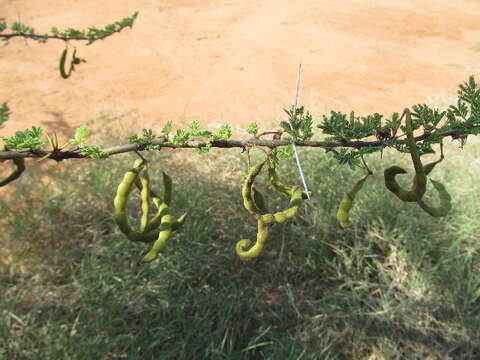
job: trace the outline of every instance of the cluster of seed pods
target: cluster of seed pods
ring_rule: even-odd
[[[163,177],[164,193],[163,200],[150,189],[150,180],[148,174],[148,166],[144,160],[135,160],[133,168],[127,171],[117,189],[116,195],[114,199],[114,221],[122,232],[126,235],[129,240],[136,242],[153,243],[151,250],[139,261],[142,263],[153,261],[159,256],[157,255],[165,250],[167,241],[171,234],[183,224],[187,215],[186,213],[176,219],[171,216],[169,208],[172,197],[172,180],[167,174],[163,173]],[[134,185],[139,189],[142,203],[142,214],[139,231],[135,231],[130,226],[126,212],[126,205]],[[153,217],[150,217],[151,206],[150,202],[151,200],[157,209]]]
[[[258,164],[251,167],[243,183],[242,190],[243,203],[246,210],[254,216],[257,221],[257,236],[254,245],[249,239],[243,239],[237,242],[236,247],[236,254],[243,260],[250,260],[260,256],[265,246],[269,233],[269,227],[275,223],[282,223],[294,217],[302,204],[303,200],[308,196],[303,191],[296,187],[288,187],[279,180],[275,167],[267,158]],[[254,185],[255,179],[268,161],[268,171],[269,179],[274,188],[278,191],[289,197],[290,200],[288,209],[274,213],[268,213],[267,204],[263,195]]]

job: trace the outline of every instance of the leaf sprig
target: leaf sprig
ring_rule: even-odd
[[[36,33],[34,28],[18,21],[13,22],[10,27],[11,33],[1,33],[9,27],[4,19],[0,21],[0,38],[7,40],[13,37],[19,36],[39,41],[46,41],[49,39],[58,39],[66,41],[71,40],[86,40],[88,41],[87,45],[99,40],[101,40],[113,34],[122,30],[127,27],[132,27],[134,22],[138,15],[138,11],[131,16],[122,19],[113,23],[106,25],[103,29],[99,29],[93,26],[85,30],[82,30],[71,28],[61,31],[56,27],[52,27],[49,33]]]
[[[295,112],[293,106],[290,110],[284,109],[285,113],[288,115],[289,119],[288,121],[281,121],[280,124],[283,130],[291,136],[293,141],[303,141],[311,139],[313,136],[313,120],[312,116],[309,112],[305,110],[304,105],[295,109]]]
[[[5,138],[3,139],[6,144],[8,149],[24,149],[29,148],[34,149],[40,147],[40,148],[45,146],[46,142],[41,139],[43,132],[41,128],[36,126],[32,126],[32,129],[28,129],[21,131],[17,131],[14,136]]]
[[[188,124],[186,129],[178,129],[176,135],[174,135],[171,141],[167,142],[168,143],[176,146],[184,144],[189,141],[199,137],[206,138],[207,144],[203,146],[198,149],[198,153],[202,154],[209,152],[212,146],[212,142],[219,140],[228,140],[232,135],[231,127],[225,124],[220,127],[216,134],[206,129],[202,129],[200,124],[197,120],[193,120],[190,124]]]

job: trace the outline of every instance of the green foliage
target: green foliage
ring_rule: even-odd
[[[28,129],[21,131],[17,131],[14,136],[3,139],[9,149],[14,149],[35,148],[39,147],[41,148],[45,146],[46,142],[39,139],[43,136],[43,131],[40,127],[32,126],[32,130]]]
[[[342,148],[337,150],[333,150],[333,157],[337,160],[338,160],[341,165],[349,165],[351,169],[360,164],[360,154],[358,151],[350,149],[344,148]]]
[[[412,119],[413,128],[416,129],[421,126],[426,130],[431,132],[436,129],[438,124],[442,120],[446,113],[446,111],[441,112],[437,109],[433,109],[429,107],[425,104],[418,104],[413,106]]]
[[[15,35],[24,35],[33,39],[43,41],[52,38],[59,38],[66,41],[69,40],[88,40],[88,45],[96,41],[101,40],[113,34],[122,30],[127,27],[132,27],[134,22],[138,15],[136,11],[132,16],[124,18],[111,24],[106,25],[103,29],[99,29],[93,26],[88,28],[87,30],[80,30],[72,28],[69,28],[63,31],[58,30],[56,27],[52,27],[50,33],[39,34],[41,33],[35,33],[34,28],[28,26],[18,21],[13,22],[11,26],[12,33],[8,34],[0,34],[0,37],[7,39]],[[6,23],[3,19],[0,23],[0,33],[8,27]]]
[[[148,129],[144,128],[142,131],[143,133],[141,137],[134,135],[128,138],[128,142],[131,143],[138,143],[138,144],[151,141],[155,139],[156,137],[152,129]]]
[[[87,126],[86,125],[82,125],[76,129],[76,131],[74,139],[70,139],[69,142],[71,144],[78,145],[82,146],[83,142],[83,140],[84,142],[87,134],[88,134],[89,130]]]
[[[35,33],[35,31],[33,27],[30,27],[26,25],[21,22],[17,21],[16,21],[12,23],[11,28],[11,29],[14,33],[29,34],[31,35]]]
[[[447,111],[447,115],[448,123],[439,130],[443,130],[460,129],[462,133],[476,135],[480,134],[480,90],[473,76],[471,76],[468,82],[459,85],[459,89],[458,93],[459,97],[456,105],[451,105]]]
[[[363,117],[355,116],[355,114],[352,110],[347,120],[347,115],[341,112],[331,111],[330,116],[323,115],[323,122],[317,125],[325,134],[332,135],[334,140],[343,140],[360,139],[375,135],[378,129],[380,129],[383,116],[377,113]]]
[[[168,121],[162,129],[161,132],[161,137],[164,139],[168,139],[170,133],[171,133],[173,126],[171,121]]]
[[[4,19],[0,18],[0,32],[4,31],[7,27],[6,21]]]
[[[257,123],[256,122],[252,122],[248,124],[247,128],[247,132],[255,136],[259,132],[259,128]]]
[[[200,124],[197,120],[193,120],[190,124],[188,124],[186,129],[178,129],[176,134],[171,141],[166,143],[176,146],[180,146],[185,144],[189,141],[199,137],[206,138],[207,145],[203,146],[198,149],[198,153],[202,154],[209,152],[212,146],[212,141],[223,140],[228,140],[232,135],[231,129],[229,125],[222,125],[216,133],[212,133],[212,132],[201,128]]]
[[[289,119],[288,121],[282,121],[280,125],[284,131],[292,137],[294,141],[305,141],[310,139],[313,135],[313,122],[312,115],[302,106],[295,109],[295,114],[293,106],[290,110],[284,109],[285,113],[288,115]]]
[[[91,157],[95,159],[105,159],[109,157],[110,156],[106,153],[101,151],[99,147],[97,146],[85,146],[81,147],[81,154],[85,156]]]

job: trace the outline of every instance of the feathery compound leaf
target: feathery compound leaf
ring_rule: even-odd
[[[32,126],[32,130],[28,129],[21,131],[17,131],[14,136],[8,138],[4,138],[4,141],[10,149],[31,148],[40,147],[44,147],[47,142],[40,140],[41,136],[43,135],[43,131],[40,127]]]
[[[248,124],[247,128],[247,132],[250,134],[254,135],[254,136],[259,132],[259,128],[257,123],[256,122],[252,122]]]
[[[105,159],[109,157],[110,156],[106,153],[101,151],[99,147],[97,146],[84,146],[86,147],[82,147],[81,152],[82,155],[91,157],[95,159]]]
[[[87,134],[89,131],[88,127],[86,125],[82,125],[76,129],[76,131],[74,139],[70,139],[69,142],[72,144],[76,144],[81,145],[85,139]]]
[[[222,124],[216,135],[214,135],[215,140],[228,140],[232,135],[231,127],[229,125],[225,124],[223,126]]]
[[[170,133],[172,130],[172,122],[170,121],[168,121],[164,126],[161,131],[161,134],[163,138],[168,139],[168,137]]]

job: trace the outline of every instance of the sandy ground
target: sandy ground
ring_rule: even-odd
[[[144,126],[158,128],[168,120],[179,123],[196,119],[209,124],[227,123],[242,126],[251,121],[267,124],[285,117],[282,109],[292,104],[298,63],[302,63],[303,74],[300,101],[318,117],[330,110],[356,111],[362,114],[377,112],[389,114],[416,103],[454,97],[457,86],[472,74],[480,74],[480,0],[411,0],[339,0],[335,2],[324,0],[245,0],[241,1],[221,0],[122,0],[100,2],[96,0],[0,0],[0,15],[10,23],[18,19],[40,32],[47,31],[53,26],[63,29],[68,27],[83,28],[93,25],[100,27],[140,11],[133,28],[87,47],[84,42],[75,42],[79,56],[87,59],[67,81],[58,74],[58,59],[65,45],[60,41],[50,41],[45,44],[19,38],[0,44],[0,101],[8,101],[13,113],[8,124],[0,132],[2,136],[35,124],[73,134],[72,127],[97,119],[102,114],[120,115],[127,133],[133,134]]]

